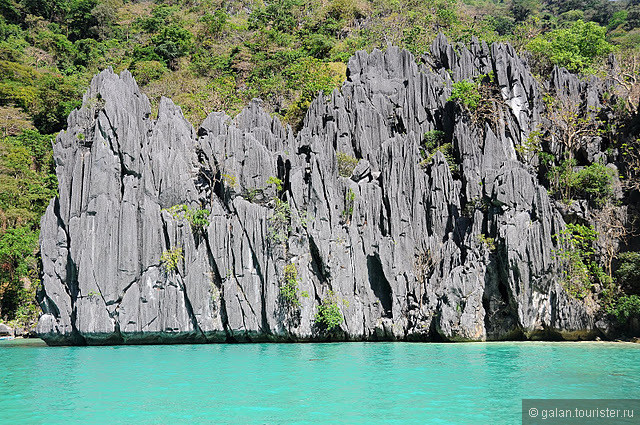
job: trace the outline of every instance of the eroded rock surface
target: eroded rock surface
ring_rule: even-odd
[[[171,100],[161,99],[157,120],[152,119],[150,105],[127,70],[118,75],[107,69],[93,79],[81,109],[70,114],[67,130],[59,135],[54,146],[59,192],[42,219],[43,311],[37,331],[49,344],[92,344],[306,340],[490,340],[520,338],[585,338],[597,334],[593,313],[563,291],[553,253],[553,235],[564,228],[564,221],[528,165],[517,160],[516,149],[544,122],[541,88],[511,46],[473,42],[466,48],[455,48],[441,35],[419,66],[410,53],[396,48],[357,54],[348,62],[347,80],[341,89],[313,102],[298,135],[265,112],[256,100],[234,119],[220,112],[212,113],[196,132]],[[492,72],[494,77],[493,119],[480,119],[449,100],[453,82]],[[340,328],[328,331],[314,321],[319,305],[332,293],[345,319]],[[444,131],[444,140],[452,144],[455,162],[438,152],[425,162],[419,148],[426,132]],[[594,104],[593,93],[567,73],[557,71],[551,84],[566,88],[567,95],[582,96]],[[281,294],[286,264],[294,264],[299,280],[299,306],[287,302]],[[207,210],[209,225],[199,229],[168,209],[176,205]],[[337,152],[359,159],[351,175],[339,175]],[[182,250],[176,269],[167,271],[160,258],[170,250]],[[281,186],[266,183],[270,176],[281,180]]]

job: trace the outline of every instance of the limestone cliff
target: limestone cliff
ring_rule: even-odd
[[[196,131],[170,99],[161,99],[157,119],[151,119],[151,105],[127,70],[118,75],[107,69],[94,78],[80,108],[69,116],[67,130],[58,136],[54,148],[60,196],[52,200],[42,221],[43,311],[37,330],[49,344],[98,344],[240,341],[363,340],[491,340],[517,338],[586,338],[598,333],[595,316],[584,304],[569,297],[561,287],[552,236],[564,228],[564,221],[530,167],[517,159],[516,150],[544,121],[541,88],[510,45],[495,44],[490,47],[475,40],[466,48],[451,45],[440,35],[418,65],[410,53],[391,47],[385,51],[359,52],[349,61],[346,83],[327,97],[319,96],[311,106],[297,136],[253,102],[235,118],[213,112]],[[453,82],[492,72],[493,100],[490,119],[476,116],[449,100]],[[548,84],[591,103],[599,101],[578,78],[558,69]],[[453,159],[438,152],[426,161],[420,150],[423,136],[438,129],[453,148]],[[332,298],[345,318],[339,328],[328,330],[313,320],[323,300]],[[296,265],[299,305],[285,299],[281,290],[287,264]],[[174,208],[207,209],[207,225],[199,229]],[[340,175],[337,155],[360,159],[350,177]],[[169,269],[160,259],[173,249],[178,267]],[[283,184],[266,184],[270,176],[280,179]]]

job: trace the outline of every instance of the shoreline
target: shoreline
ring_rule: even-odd
[[[0,347],[21,346],[54,347],[112,347],[157,346],[220,345],[290,345],[297,344],[301,345],[318,344],[350,344],[355,343],[378,344],[419,344],[430,345],[434,344],[445,345],[475,345],[485,344],[489,345],[500,344],[517,344],[524,345],[545,343],[543,344],[601,344],[636,345],[640,344],[640,338],[637,337],[623,340],[622,339],[612,340],[564,340],[560,341],[556,340],[512,340],[490,341],[468,341],[454,342],[434,341],[430,342],[424,341],[320,341],[263,342],[222,342],[200,343],[182,343],[130,344],[94,345],[48,345],[43,339],[37,338],[32,338],[17,337],[7,340],[0,340]]]

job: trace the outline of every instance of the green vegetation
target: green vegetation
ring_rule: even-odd
[[[592,0],[587,3],[525,0],[502,2],[491,0],[427,0],[420,2],[405,0],[390,2],[355,0],[281,0],[252,2],[211,0],[184,0],[135,2],[119,0],[57,0],[52,3],[28,0],[5,0],[0,8],[0,35],[3,57],[0,69],[3,106],[15,105],[23,110],[41,133],[52,133],[63,128],[69,111],[79,104],[80,96],[92,75],[101,68],[111,66],[117,71],[130,68],[155,106],[162,94],[175,100],[193,123],[201,121],[211,108],[237,112],[253,97],[263,98],[266,108],[298,127],[310,102],[321,91],[328,95],[345,77],[345,62],[358,49],[386,48],[388,42],[406,48],[418,56],[427,51],[434,37],[441,31],[454,41],[468,41],[473,35],[487,41],[510,40],[518,49],[529,48],[540,62],[565,66],[572,70],[596,69],[600,60],[617,45],[625,49],[635,47],[640,36],[638,6],[632,2]],[[474,83],[466,82],[461,94],[466,94]],[[474,99],[462,96],[470,108]]]
[[[342,216],[345,222],[349,223],[352,218],[356,196],[355,192],[350,188],[346,191],[345,200],[345,207],[342,212]]]
[[[205,209],[192,209],[184,204],[179,204],[167,209],[162,210],[167,212],[176,220],[187,220],[191,227],[195,231],[202,231],[210,225],[208,219],[210,212]]]
[[[599,163],[594,163],[579,170],[573,174],[573,178],[571,182],[572,189],[580,196],[582,196],[598,205],[601,205],[613,196],[613,182],[615,175],[615,171]]]
[[[192,34],[187,30],[175,24],[162,28],[158,34],[152,37],[152,41],[155,46],[154,52],[167,63],[170,69],[174,70],[178,70],[178,59],[190,53],[193,48]]]
[[[569,202],[577,196],[590,201],[597,206],[601,206],[613,196],[613,183],[615,176],[615,171],[599,163],[594,163],[582,168],[576,170],[575,166],[576,161],[572,159],[565,159],[556,166],[551,166],[547,173],[547,177],[551,187],[550,192],[566,202]]]
[[[25,130],[18,135],[0,138],[0,320],[10,321],[19,326],[31,327],[37,319],[39,312],[35,298],[35,294],[40,283],[37,257],[40,219],[50,200],[56,193],[56,179],[53,169],[51,146],[51,138],[32,130]]]
[[[549,182],[549,193],[557,198],[562,200],[566,203],[570,202],[572,198],[572,185],[574,173],[575,160],[570,160],[566,159],[562,161],[557,165],[553,165],[554,158],[553,155],[542,152],[540,155],[541,161],[549,170],[546,175]]]
[[[567,224],[566,228],[554,236],[559,249],[555,251],[556,256],[563,264],[563,279],[562,284],[566,291],[573,297],[578,299],[582,299],[589,295],[596,282],[600,282],[604,284],[609,283],[606,275],[595,259],[595,250],[592,243],[598,239],[598,233],[591,227],[578,224]]]
[[[345,153],[341,152],[336,152],[337,163],[338,167],[338,174],[342,177],[349,178],[352,174],[354,170],[358,163],[358,159],[355,158]]]
[[[447,100],[459,103],[469,110],[474,111],[477,109],[480,103],[481,99],[477,83],[466,80],[464,80],[453,83],[451,96]]]
[[[479,241],[491,252],[495,251],[496,249],[495,239],[487,236],[486,235],[481,233],[477,235]]]
[[[625,252],[618,255],[619,265],[616,275],[617,281],[623,290],[628,293],[636,294],[640,294],[640,252]]]
[[[456,172],[458,168],[453,155],[453,146],[450,142],[445,144],[445,133],[438,130],[432,130],[434,131],[429,131],[424,134],[423,141],[420,147],[420,152],[422,159],[419,164],[423,167],[426,167],[431,164],[433,158],[437,152],[441,152],[443,154],[452,173]]]
[[[322,328],[328,331],[331,331],[338,327],[343,323],[344,319],[340,310],[337,297],[333,291],[328,291],[327,296],[323,299],[321,304],[318,306],[318,310],[315,317],[315,323]],[[345,303],[344,299],[342,303]]]
[[[184,258],[183,253],[183,249],[175,247],[171,249],[164,251],[161,256],[160,261],[162,267],[167,274],[177,271],[179,263]]]
[[[608,76],[620,84],[620,92],[610,94],[621,123],[637,113],[639,87],[636,64],[640,62],[640,5],[633,1],[445,0],[325,0],[275,0],[271,1],[173,0],[140,1],[118,0],[4,0],[0,4],[0,320],[12,320],[38,314],[34,301],[39,275],[37,253],[39,219],[57,187],[51,159],[51,142],[65,125],[69,112],[78,106],[92,75],[110,65],[117,73],[129,68],[156,110],[161,96],[171,97],[196,127],[212,109],[237,114],[253,97],[261,98],[267,111],[298,129],[308,108],[320,91],[327,95],[346,79],[346,62],[356,50],[385,49],[389,43],[408,49],[419,58],[440,31],[451,40],[468,42],[474,35],[487,42],[510,41],[519,53],[530,54],[535,74],[545,75],[553,64],[578,72],[603,74],[610,71],[605,62],[609,52],[615,52],[621,71]],[[546,149],[551,135],[532,130],[526,142],[516,148],[521,161],[533,162],[537,154],[540,160],[540,176],[556,199],[587,199],[598,211],[613,203],[614,172],[598,163],[577,162],[582,142],[590,137],[602,136],[604,146],[619,150],[619,168],[625,193],[639,189],[640,161],[638,141],[616,140],[609,130],[615,125],[598,121],[598,111],[584,111],[582,105],[559,105],[551,92],[546,95],[549,116],[562,151],[552,159]],[[476,115],[487,117],[487,75],[472,81],[455,82],[450,99]],[[286,241],[291,220],[289,207],[280,194],[268,224],[270,241]],[[453,173],[456,169],[452,147],[439,132],[429,132],[421,145],[422,164],[426,166],[437,150],[443,153]],[[339,175],[349,178],[358,160],[343,153],[337,153]],[[182,213],[195,230],[206,229],[208,213],[204,210]],[[219,181],[229,191],[238,185],[235,175],[222,174]],[[245,196],[255,199],[263,189],[252,189]],[[78,141],[83,142],[86,133],[79,132]],[[347,204],[344,214],[351,215]]]
[[[434,130],[428,131],[423,135],[423,145],[427,150],[431,150],[443,144],[445,136],[445,132],[438,130]]]
[[[284,115],[284,119],[292,124],[297,130],[301,127],[304,116],[311,103],[319,93],[330,94],[335,88],[339,88],[343,81],[344,72],[346,68],[341,64],[333,66],[313,57],[304,57],[286,67],[283,71],[282,75],[286,82],[286,87],[296,94],[297,98],[291,105]],[[317,41],[317,37],[311,40]]]
[[[630,318],[640,318],[640,297],[636,295],[624,295],[617,299],[610,307],[607,312],[615,317],[619,323],[623,324],[628,323]]]
[[[229,174],[222,174],[221,176],[222,182],[224,182],[228,187],[232,188],[236,188],[237,186],[237,179],[235,175]]]
[[[542,133],[539,131],[531,131],[528,136],[522,144],[515,147],[515,149],[521,161],[526,162],[530,162],[537,156],[542,152],[541,143]]]
[[[568,28],[560,28],[538,36],[529,42],[527,48],[542,60],[547,61],[552,65],[558,65],[564,67],[573,72],[594,72],[593,66],[596,59],[601,58],[612,51],[614,47],[606,39],[606,29],[594,22],[585,22],[580,19],[571,24]]]
[[[268,219],[268,240],[273,245],[286,244],[291,227],[291,210],[288,202],[275,197],[275,206],[272,214]]]
[[[274,186],[277,192],[281,192],[283,188],[283,184],[282,180],[276,177],[272,176],[266,180],[266,184],[267,186],[272,185]]]
[[[295,264],[289,263],[283,267],[283,280],[280,286],[280,294],[285,302],[289,305],[297,308],[301,306],[300,297],[308,298],[309,294],[305,291],[300,291],[298,273]]]

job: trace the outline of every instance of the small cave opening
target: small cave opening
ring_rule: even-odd
[[[388,318],[393,318],[392,309],[392,291],[389,283],[384,274],[381,262],[378,256],[367,256],[367,269],[370,286],[375,295],[379,300],[383,309],[383,317]]]

